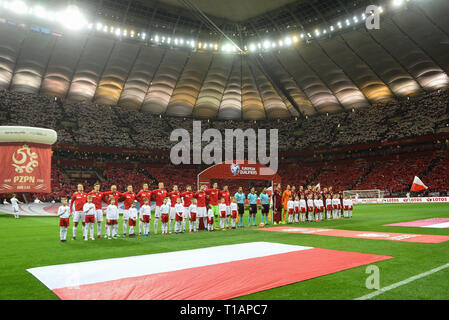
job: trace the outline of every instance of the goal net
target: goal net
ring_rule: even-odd
[[[384,197],[384,191],[377,189],[373,189],[369,190],[349,190],[343,191],[343,196],[348,196],[355,200],[356,199],[362,199],[366,198],[373,199],[380,199]]]

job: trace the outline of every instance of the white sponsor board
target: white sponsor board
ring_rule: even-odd
[[[405,198],[372,198],[358,199],[358,204],[393,204],[416,203],[448,203],[449,201],[449,197],[413,197],[409,199]]]

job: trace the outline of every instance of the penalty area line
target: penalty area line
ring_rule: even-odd
[[[438,267],[417,275],[411,277],[407,279],[401,281],[380,289],[369,294],[360,297],[353,300],[367,300],[379,295],[383,293],[396,288],[402,286],[411,282],[427,276],[447,268],[449,267],[449,263],[446,264]]]

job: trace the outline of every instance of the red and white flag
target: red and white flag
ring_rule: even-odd
[[[411,191],[422,191],[428,189],[428,188],[421,180],[421,179],[416,176],[415,175],[411,189]]]
[[[62,299],[79,300],[149,300],[186,299],[193,300],[228,299],[300,281],[391,258],[387,256],[376,255],[266,242],[252,242],[172,252],[48,266],[33,268],[27,270]]]

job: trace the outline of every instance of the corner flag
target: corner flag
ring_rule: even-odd
[[[416,176],[415,175],[411,189],[411,191],[422,191],[428,189],[428,187]]]

